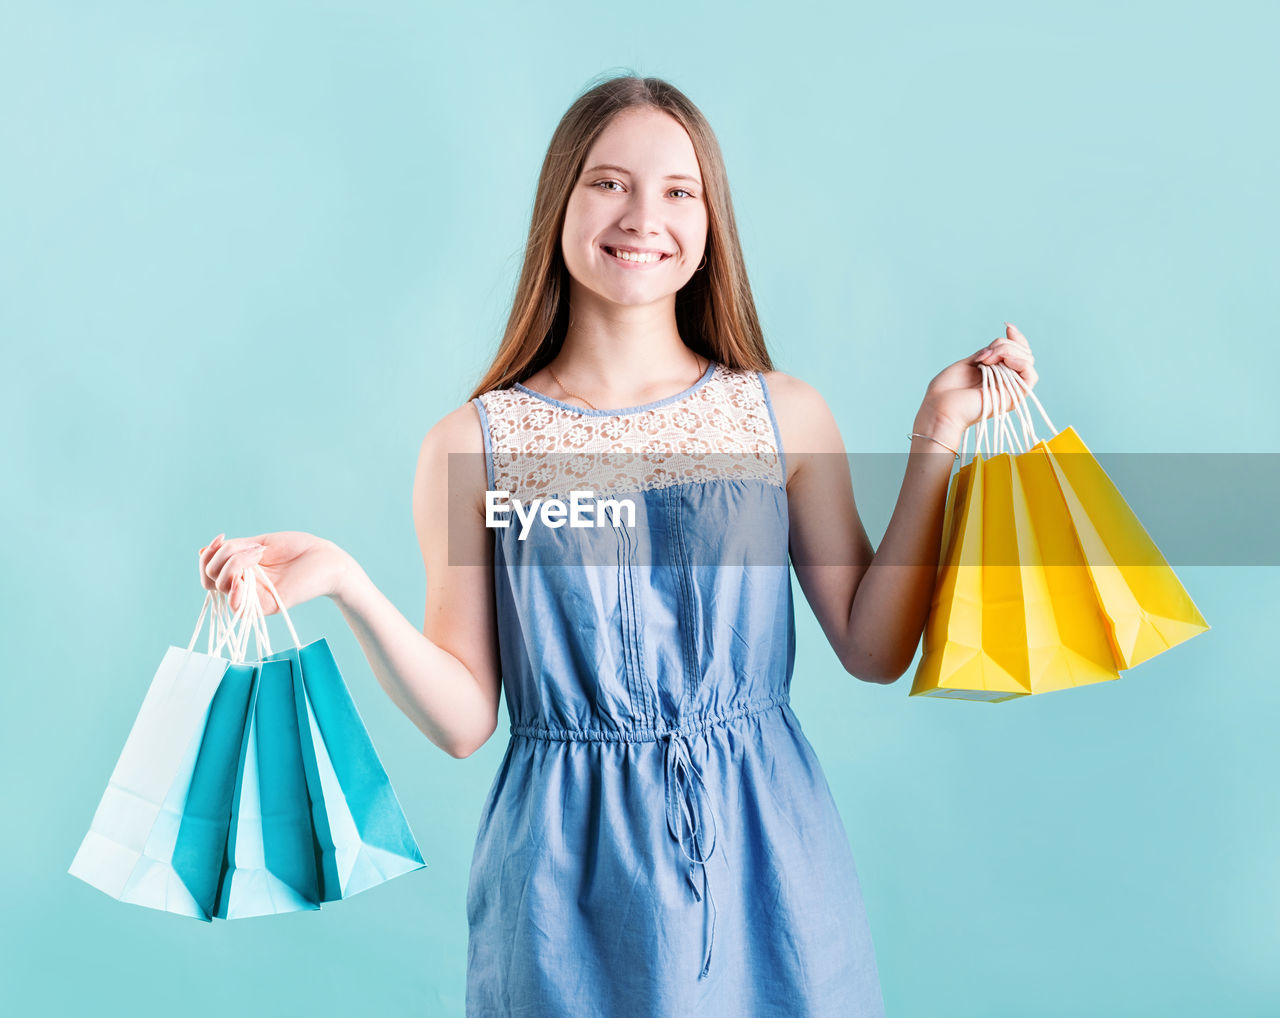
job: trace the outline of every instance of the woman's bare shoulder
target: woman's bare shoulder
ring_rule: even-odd
[[[482,420],[475,404],[469,401],[450,412],[436,422],[427,433],[423,440],[423,450],[439,454],[458,453],[483,453],[484,448]]]
[[[778,371],[770,371],[763,374],[786,452],[826,451],[831,443],[832,432],[835,426],[834,416],[822,395],[814,386],[794,376]]]
[[[808,383],[792,375],[775,370],[762,373],[772,401],[777,412],[779,403],[785,403],[790,408],[803,409],[806,402],[823,400],[821,396],[815,388]]]
[[[448,413],[433,425],[423,439],[419,451],[415,482],[415,499],[425,498],[426,493],[440,485],[460,484],[465,498],[477,506],[482,506],[487,481],[482,424],[477,407],[469,402]]]

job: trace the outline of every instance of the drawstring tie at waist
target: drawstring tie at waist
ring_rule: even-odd
[[[687,740],[680,730],[670,730],[660,735],[665,741],[665,793],[668,830],[689,862],[687,876],[696,900],[703,901],[704,893],[711,908],[711,927],[707,939],[703,965],[698,978],[704,978],[709,972],[717,912],[705,864],[714,853],[716,834],[714,811],[706,807],[711,818],[712,830],[710,843],[704,851],[699,823],[707,791],[700,772],[692,761]],[[693,872],[697,866],[701,866],[703,891],[699,891]],[[686,831],[692,852],[686,845]]]
[[[512,736],[542,740],[634,743],[664,741],[665,800],[668,830],[689,863],[687,877],[696,900],[710,905],[711,915],[703,964],[698,978],[703,979],[709,971],[717,913],[705,864],[714,854],[716,839],[716,820],[701,773],[691,759],[688,736],[722,725],[781,707],[789,703],[789,696],[784,692],[771,697],[739,704],[733,707],[672,728],[635,728],[628,731],[555,727],[534,720],[510,725]],[[711,818],[711,843],[704,848],[700,820],[704,812]],[[701,890],[693,872],[698,865],[702,867]]]

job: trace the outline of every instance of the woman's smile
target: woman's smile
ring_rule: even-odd
[[[665,261],[672,256],[668,253],[655,250],[636,249],[601,245],[602,250],[615,262],[628,269],[639,269],[649,267]]]

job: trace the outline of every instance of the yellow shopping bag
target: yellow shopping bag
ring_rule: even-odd
[[[1037,398],[1015,373],[1001,364],[998,375],[1011,387],[1018,387],[1034,403],[1054,437],[1033,447],[1044,452],[1067,510],[1097,600],[1106,622],[1114,660],[1118,668],[1129,669],[1210,628],[1169,564],[1105,471],[1071,426],[1058,433]],[[1028,433],[1034,438],[1034,429],[1025,401],[1020,405]]]
[[[1119,678],[1120,671],[1208,628],[1180,583],[1105,473],[1071,428],[1042,443],[1035,434],[1025,400],[1018,400],[1016,385],[1034,400],[1052,431],[1053,426],[1036,399],[1011,370],[995,370],[984,368],[984,410],[975,460],[962,466],[951,486],[944,518],[943,553],[921,661],[910,693],[1000,702],[1018,695],[1047,692]],[[1020,446],[1007,411],[992,415],[996,440],[987,442],[988,459],[981,456],[989,406],[999,397],[1005,397],[1022,423],[1022,451],[1015,455],[1001,451],[1005,437],[1011,448]]]
[[[1029,677],[1033,693],[1043,693],[1117,679],[1121,676],[1111,646],[1108,622],[1102,611],[1089,578],[1086,560],[1074,537],[1073,522],[1055,480],[1053,469],[1041,445],[1010,458],[1013,477],[1010,491],[1017,542],[1017,563],[1015,567],[1022,581],[1022,606],[1026,622]]]
[[[1030,685],[1016,674],[1025,632],[1001,630],[1001,610],[988,611],[984,597],[985,463],[979,454],[961,468],[952,480],[944,513],[943,547],[931,610],[924,633],[924,652],[910,694],[993,702],[1001,702],[1031,693]]]
[[[1120,678],[1112,653],[1107,625],[1072,534],[1072,524],[1047,457],[1040,449],[1015,455],[1000,452],[986,461],[979,455],[959,471],[952,483],[944,524],[946,548],[925,633],[924,653],[910,694],[995,702]]]
[[[1070,513],[1096,595],[1107,620],[1115,660],[1120,668],[1131,668],[1210,628],[1169,564],[1115,486],[1072,427],[1068,427],[1043,444],[1061,494]]]

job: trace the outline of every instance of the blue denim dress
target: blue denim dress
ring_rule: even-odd
[[[560,402],[518,384],[478,396],[489,490],[506,493],[493,512],[495,588],[503,687],[511,723],[510,741],[482,809],[466,898],[469,930],[466,1013],[470,1016],[787,1016],[865,1018],[884,1014],[874,950],[850,845],[823,771],[788,702],[795,642],[783,452],[763,376],[713,363],[689,390],[648,405],[600,412]],[[528,515],[534,498],[568,503],[569,514]],[[527,525],[514,509],[516,498],[525,504]]]

